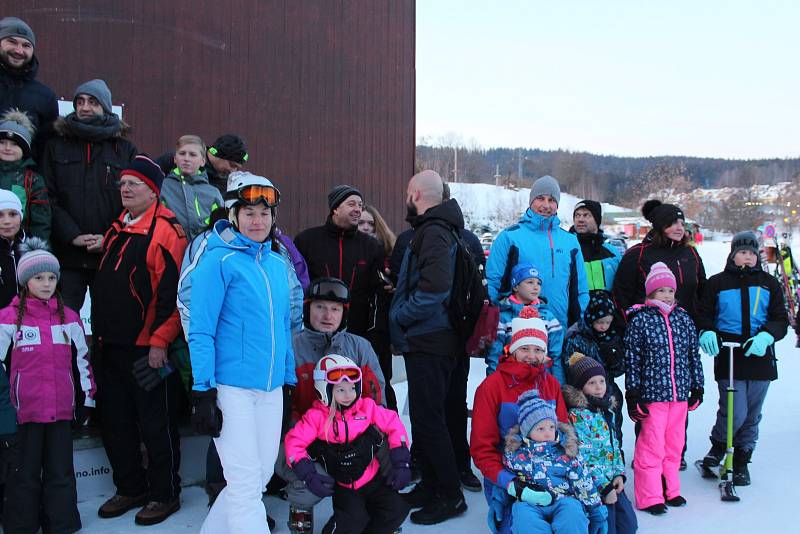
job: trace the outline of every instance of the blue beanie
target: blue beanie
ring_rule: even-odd
[[[551,402],[540,398],[538,390],[532,389],[520,395],[517,402],[518,406],[518,420],[520,428],[520,432],[523,437],[527,438],[534,426],[543,420],[550,418],[557,426],[558,422],[555,409]]]
[[[530,263],[519,263],[513,268],[511,276],[511,283],[512,289],[525,280],[531,278],[537,278],[542,282],[541,276],[534,265]]]

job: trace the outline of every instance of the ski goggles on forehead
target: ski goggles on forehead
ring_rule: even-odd
[[[309,297],[313,300],[323,300],[330,299],[336,301],[343,301],[349,299],[349,289],[342,282],[322,281],[311,285],[309,289]]]
[[[360,368],[356,367],[338,367],[325,372],[325,379],[327,383],[336,385],[345,381],[352,383],[360,382],[362,375]]]
[[[280,193],[278,189],[273,186],[259,185],[247,185],[233,192],[228,192],[226,196],[228,200],[238,200],[249,205],[254,205],[263,201],[268,207],[272,208],[277,207],[280,201]]]

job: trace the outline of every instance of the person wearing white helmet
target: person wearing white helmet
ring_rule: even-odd
[[[333,516],[322,529],[323,534],[338,532],[389,534],[394,532],[403,522],[409,511],[408,505],[398,491],[410,482],[410,453],[407,446],[407,433],[397,413],[379,405],[369,397],[362,394],[362,370],[352,359],[338,354],[327,354],[317,363],[313,372],[314,383],[318,399],[295,426],[287,433],[285,440],[286,461],[298,479],[304,483],[310,492],[321,498],[333,496]],[[384,439],[388,442],[388,473],[382,473],[376,454]],[[324,463],[325,472],[320,472],[313,458]]]
[[[283,387],[296,384],[294,357],[291,342],[290,265],[273,238],[276,211],[281,195],[267,178],[244,172],[231,177],[225,201],[229,220],[217,220],[208,236],[206,250],[191,274],[193,284],[204,289],[191,295],[188,335],[193,378],[192,395],[192,422],[196,432],[212,436],[222,464],[227,485],[215,500],[201,530],[205,533],[269,533],[267,518],[261,495],[272,475],[279,448],[284,399]]]

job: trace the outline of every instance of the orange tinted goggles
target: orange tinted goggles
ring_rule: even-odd
[[[357,382],[361,380],[361,370],[357,367],[344,367],[332,369],[326,372],[326,381],[331,384],[338,384],[346,380],[352,383]]]
[[[268,207],[277,207],[280,201],[280,193],[277,188],[272,186],[256,185],[249,185],[238,190],[236,194],[237,198],[248,205],[254,205],[262,201],[266,203]]]

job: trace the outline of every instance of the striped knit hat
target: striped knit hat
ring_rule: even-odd
[[[508,351],[510,355],[521,346],[532,345],[540,347],[547,350],[547,345],[548,337],[545,323],[539,316],[538,310],[534,307],[530,306],[526,306],[522,310],[519,317],[512,319],[512,336]]]
[[[577,389],[581,390],[588,381],[596,376],[601,376],[606,377],[606,373],[604,368],[601,363],[576,351],[571,356],[569,360],[568,374],[568,383]]]
[[[60,265],[56,257],[49,252],[49,248],[45,240],[34,237],[29,237],[19,247],[22,254],[17,266],[17,276],[19,284],[24,287],[31,278],[37,274],[45,272],[51,272],[56,274],[57,279],[60,278]]]
[[[527,437],[530,433],[533,427],[540,422],[547,419],[552,420],[554,424],[558,425],[558,422],[555,409],[551,402],[540,398],[538,390],[532,389],[521,394],[517,400],[518,410],[518,421],[520,428],[520,432],[523,437]]]
[[[671,270],[662,262],[658,262],[653,264],[647,276],[645,283],[645,294],[648,296],[657,290],[664,287],[670,287],[674,290],[676,290],[677,286],[675,277]]]

